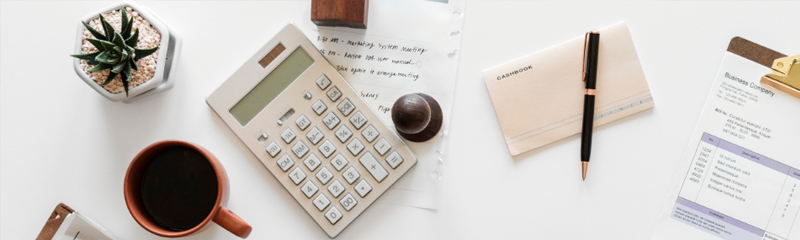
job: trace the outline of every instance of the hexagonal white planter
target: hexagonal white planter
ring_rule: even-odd
[[[87,74],[82,68],[80,63],[81,59],[73,58],[74,68],[78,76],[86,82],[92,88],[105,97],[112,101],[123,101],[127,103],[170,89],[174,83],[174,76],[175,72],[173,67],[178,62],[178,58],[182,45],[182,39],[156,15],[152,13],[148,9],[133,2],[126,1],[118,3],[86,16],[81,20],[88,22],[98,17],[99,14],[109,12],[120,9],[121,5],[133,8],[157,30],[161,35],[158,58],[156,60],[156,71],[153,77],[144,83],[135,87],[129,89],[128,97],[124,92],[114,94],[105,89]],[[74,54],[82,54],[83,36],[85,27],[79,21]]]

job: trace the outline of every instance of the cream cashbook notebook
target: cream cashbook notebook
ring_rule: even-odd
[[[582,121],[584,90],[585,85],[582,79],[584,36],[566,42],[483,71],[483,75],[510,153],[515,156],[580,132]],[[598,126],[653,107],[654,103],[627,26],[624,22],[600,29],[600,38],[594,126]]]

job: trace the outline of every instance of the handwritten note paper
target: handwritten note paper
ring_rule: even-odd
[[[384,122],[391,125],[390,113],[392,104],[396,99],[405,94],[419,92],[431,95],[445,107],[445,115],[449,116],[449,108],[455,80],[455,73],[457,62],[448,57],[448,51],[447,47],[421,42],[358,34],[328,29],[316,29],[317,36],[309,36],[325,57],[335,66],[337,70],[357,91],[372,107],[382,115]]]
[[[415,69],[400,69],[401,71],[395,71],[394,66],[410,66],[419,65],[420,60],[415,58],[423,55],[428,49],[420,47],[411,47],[401,46],[390,43],[376,43],[372,42],[347,40],[336,37],[317,36],[317,42],[334,44],[343,43],[348,46],[356,47],[353,53],[346,51],[342,53],[332,50],[319,49],[321,53],[327,56],[334,57],[341,57],[345,59],[360,60],[367,62],[394,64],[385,66],[384,70],[371,68],[367,72],[366,68],[351,65],[350,67],[341,65],[336,65],[337,71],[344,72],[348,72],[354,75],[368,73],[375,76],[384,77],[390,79],[393,77],[398,78],[403,78],[414,81],[418,80],[420,75],[414,72]],[[366,51],[366,55],[359,53],[358,48],[362,48],[369,50],[376,48],[379,52],[374,52]],[[397,56],[402,53],[406,53],[410,56]]]
[[[356,91],[378,114],[383,122],[392,128],[391,108],[395,100],[405,94],[421,92],[434,97],[442,107],[445,119],[440,134],[430,141],[423,143],[405,142],[417,154],[418,160],[417,166],[410,171],[386,193],[389,197],[383,197],[378,201],[426,208],[435,209],[438,201],[436,197],[442,172],[443,154],[453,98],[457,65],[458,61],[455,54],[455,47],[448,45],[346,32],[328,28],[319,28],[313,27],[308,36],[322,54],[353,87]]]

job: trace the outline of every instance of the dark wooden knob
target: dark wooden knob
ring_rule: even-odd
[[[423,142],[431,139],[437,135],[442,125],[443,116],[441,108],[437,101],[430,96],[422,93],[415,93],[405,95],[399,98],[394,104],[391,111],[392,120],[398,133],[403,137],[410,141],[417,142]]]
[[[367,29],[368,10],[369,0],[311,0],[311,18],[312,22],[319,26],[341,26],[353,28]]]

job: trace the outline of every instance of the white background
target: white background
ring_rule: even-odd
[[[647,239],[658,220],[669,189],[677,172],[685,173],[677,168],[730,38],[741,36],[789,55],[800,53],[800,32],[795,21],[800,2],[682,2],[658,1],[614,2],[525,2],[467,1],[457,86],[446,157],[446,171],[438,211],[375,203],[336,239]],[[206,97],[289,20],[309,18],[309,1],[257,2],[139,2],[150,8],[185,38],[174,89],[132,104],[111,103],[79,80],[72,68],[75,28],[79,18],[111,3],[84,2],[5,2],[0,3],[0,239],[33,239],[55,206],[61,201],[90,217],[124,240],[158,238],[138,226],[126,210],[121,184],[130,159],[144,146],[163,139],[179,139],[198,143],[213,152],[223,163],[231,181],[229,208],[255,227],[249,239],[326,239],[326,235],[205,103]],[[587,182],[580,179],[579,136],[573,136],[514,158],[509,155],[481,74],[482,70],[620,21],[627,21],[655,101],[655,108],[595,129],[592,157]],[[238,239],[217,225],[185,239]]]

